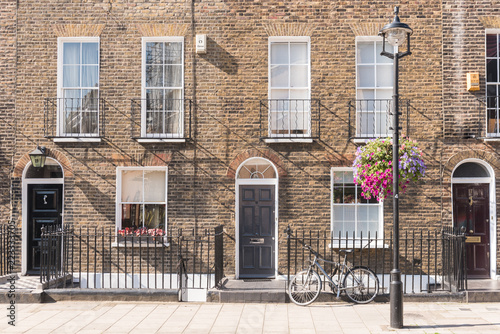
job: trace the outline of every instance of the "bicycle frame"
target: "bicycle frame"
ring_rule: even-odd
[[[343,287],[343,281],[346,275],[351,272],[350,268],[346,264],[346,255],[342,263],[328,260],[321,258],[314,254],[314,260],[312,260],[308,270],[312,270],[315,265],[323,274],[330,283],[334,285],[337,290],[337,298],[339,298],[341,292],[348,289],[348,288]],[[324,269],[319,262],[320,261],[333,264],[340,267],[339,269],[340,271],[339,277],[338,284],[334,282],[332,278]],[[358,280],[357,283],[361,283]]]

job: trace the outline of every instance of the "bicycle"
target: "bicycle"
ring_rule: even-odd
[[[347,254],[353,252],[353,249],[339,250],[344,256],[343,262],[328,261],[320,256],[320,254],[313,250],[311,246],[304,244],[304,248],[309,250],[314,257],[306,271],[299,271],[289,283],[288,295],[295,304],[302,306],[309,305],[317,299],[322,289],[322,279],[314,267],[319,268],[330,285],[332,292],[337,294],[338,299],[341,292],[345,292],[349,299],[356,303],[364,304],[372,301],[377,295],[379,291],[379,280],[372,270],[363,266],[349,267],[346,263]],[[328,275],[318,261],[334,264],[334,270],[332,274]],[[338,274],[338,279],[333,278]]]

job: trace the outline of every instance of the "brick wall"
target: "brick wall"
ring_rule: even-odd
[[[17,114],[15,161],[19,160],[39,143],[66,158],[72,174],[65,177],[65,223],[77,226],[115,226],[115,175],[124,158],[132,165],[146,165],[156,156],[168,155],[168,222],[173,226],[208,228],[223,223],[231,236],[235,234],[235,159],[249,152],[272,152],[284,172],[279,181],[279,217],[280,249],[284,227],[330,229],[330,166],[350,166],[356,147],[348,138],[348,102],[355,98],[355,37],[367,34],[375,35],[381,27],[392,20],[393,1],[172,1],[110,1],[64,2],[47,0],[42,7],[35,0],[20,1],[18,13]],[[468,59],[465,64],[457,60],[454,34],[456,23],[454,1],[401,1],[401,20],[413,27],[412,54],[400,61],[400,95],[411,100],[411,125],[409,135],[421,143],[428,166],[426,181],[412,187],[401,199],[400,220],[402,229],[440,229],[442,222],[450,223],[449,182],[441,176],[451,167],[446,164],[454,154],[466,150],[496,152],[496,147],[476,140],[462,140],[464,129],[476,124],[477,98],[465,91],[465,80],[459,74],[478,64],[483,67],[484,56],[470,51],[482,43],[475,38],[482,33],[478,16],[495,16],[489,1],[475,1],[477,16],[465,15],[468,21],[458,27],[466,34],[459,56]],[[192,142],[141,144],[130,138],[130,100],[141,96],[141,36],[184,36],[185,98],[193,100]],[[311,36],[311,96],[321,100],[321,136],[311,144],[266,144],[259,140],[259,101],[268,96],[268,36]],[[57,81],[57,36],[100,36],[100,96],[106,100],[106,138],[99,143],[56,143],[43,137],[44,98],[56,97]],[[205,56],[194,53],[194,38],[196,34],[206,34],[208,47]],[[385,232],[390,231],[392,223],[392,203],[388,199],[384,207]],[[234,268],[234,246],[230,244],[227,248],[228,269]],[[21,221],[20,194],[14,203],[17,220]]]

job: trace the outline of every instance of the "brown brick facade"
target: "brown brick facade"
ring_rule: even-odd
[[[2,168],[1,211],[5,218],[12,213],[20,225],[24,214],[21,209],[21,178],[29,153],[38,145],[48,147],[50,156],[60,162],[65,172],[65,225],[115,227],[116,168],[122,166],[168,166],[168,225],[189,228],[211,228],[223,223],[229,235],[235,237],[235,171],[246,158],[263,157],[275,164],[279,175],[279,257],[284,257],[283,230],[288,224],[295,228],[330,229],[330,167],[350,167],[357,145],[349,139],[349,101],[356,98],[355,36],[375,36],[381,27],[392,20],[393,1],[178,1],[96,1],[74,2],[22,0],[16,7],[16,1],[1,1],[0,55],[4,90],[0,103],[2,118],[0,143],[2,150],[0,162]],[[425,181],[411,187],[400,199],[401,230],[424,229],[439,230],[442,226],[451,224],[451,170],[465,158],[475,158],[485,161],[499,174],[498,142],[485,142],[474,135],[484,120],[484,109],[480,101],[484,94],[484,29],[499,26],[500,6],[492,0],[467,1],[463,9],[454,1],[400,1],[402,20],[413,28],[412,55],[400,61],[400,95],[411,102],[409,136],[421,144],[428,167]],[[311,60],[311,97],[321,100],[321,135],[312,143],[289,143],[267,144],[259,139],[259,101],[268,98],[268,36],[310,36]],[[177,36],[184,37],[184,97],[193,103],[191,139],[184,143],[141,143],[131,138],[131,99],[141,98],[142,37]],[[99,96],[106,101],[105,137],[99,142],[57,142],[44,137],[44,99],[57,96],[57,37],[100,37]],[[482,90],[471,94],[465,88],[466,72],[480,72]],[[197,54],[194,44],[196,34],[207,34],[207,54]],[[384,205],[384,231],[390,232],[392,224],[392,204],[389,198]],[[234,245],[228,238],[227,259],[229,271],[234,270]],[[7,183],[14,181],[12,208]],[[500,268],[500,249],[497,245],[497,263]]]

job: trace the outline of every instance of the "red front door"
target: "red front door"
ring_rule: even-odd
[[[467,265],[467,273],[470,278],[490,278],[490,244],[489,221],[489,184],[453,184],[454,212],[454,226],[460,229],[465,229],[466,237]]]

